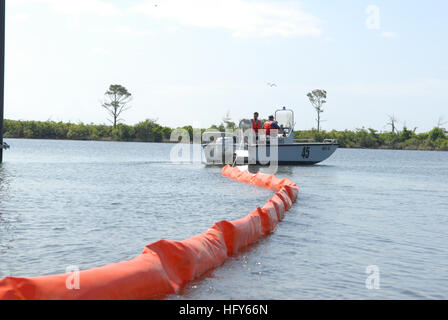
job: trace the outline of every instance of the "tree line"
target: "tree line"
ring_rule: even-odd
[[[363,128],[352,131],[348,130],[340,131],[333,130],[327,131],[321,129],[321,113],[324,111],[322,106],[326,103],[327,95],[327,91],[320,89],[316,89],[306,95],[317,113],[316,123],[317,121],[317,129],[301,131],[294,131],[294,139],[309,139],[322,142],[325,139],[337,139],[341,148],[365,148],[402,149],[425,150],[439,150],[448,151],[448,138],[446,129],[441,126],[446,123],[440,117],[437,126],[427,133],[416,133],[416,128],[410,131],[405,124],[400,132],[397,127],[398,119],[393,115],[388,115],[390,121],[386,124],[391,126],[391,132],[380,132],[371,128],[367,129]]]
[[[341,148],[359,148],[382,149],[424,150],[437,150],[448,151],[448,136],[446,130],[440,127],[434,127],[431,131],[424,133],[417,133],[413,130],[403,127],[402,131],[386,132],[379,132],[371,128],[367,129],[363,128],[353,131],[349,130],[339,131],[334,130],[330,131],[317,131],[317,129],[301,131],[294,131],[294,139],[310,139],[321,142],[325,139],[337,139]]]
[[[131,107],[132,95],[125,87],[117,84],[110,86],[101,105],[108,113],[111,125],[99,124],[69,123],[50,121],[32,121],[4,120],[4,138],[56,139],[89,140],[122,141],[155,142],[169,142],[173,128],[159,125],[154,119],[148,119],[133,125],[128,125],[120,123],[122,113]],[[294,132],[294,139],[310,139],[316,141],[322,141],[326,139],[337,139],[342,148],[376,148],[430,150],[441,150],[448,151],[448,135],[442,125],[446,123],[439,119],[437,126],[427,133],[417,133],[413,130],[409,130],[405,125],[401,131],[396,127],[398,121],[394,115],[390,116],[391,132],[379,132],[371,128],[364,128],[353,131],[348,130],[340,131],[333,130],[329,131],[322,130],[321,126],[323,106],[326,102],[327,94],[326,90],[316,89],[306,95],[317,112],[317,129],[298,131]],[[222,131],[237,129],[236,123],[232,122],[228,112],[220,125],[211,125],[208,130]],[[191,140],[193,136],[193,126],[185,126],[179,129],[186,129],[190,135]],[[206,129],[201,129],[203,133]]]
[[[171,128],[159,125],[155,120],[148,119],[133,125],[120,124],[112,125],[99,124],[69,123],[50,121],[27,121],[9,120],[5,119],[4,124],[4,138],[51,139],[89,140],[120,141],[162,142],[169,141],[172,130]]]
[[[118,124],[116,126],[100,124],[69,123],[50,121],[31,121],[9,120],[4,121],[4,138],[54,139],[89,140],[118,141],[154,142],[169,142],[173,128],[162,126],[154,120],[148,119],[134,125]],[[445,128],[437,127],[426,133],[418,133],[403,126],[403,129],[392,132],[379,132],[371,128],[339,131],[335,130],[329,131],[312,129],[312,130],[294,131],[294,139],[310,139],[321,142],[325,139],[337,139],[342,148],[374,148],[395,149],[440,150],[448,151],[448,136]],[[214,125],[210,128],[219,131],[223,131],[234,128],[234,123]],[[192,138],[193,126],[185,126],[181,128],[187,130]]]

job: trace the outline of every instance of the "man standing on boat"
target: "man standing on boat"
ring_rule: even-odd
[[[255,112],[254,115],[253,119],[251,119],[252,127],[254,130],[256,135],[258,135],[258,130],[261,129],[262,129],[262,123],[259,119],[258,121],[258,116],[259,116],[258,112]]]

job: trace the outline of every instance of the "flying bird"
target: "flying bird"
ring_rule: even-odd
[[[271,87],[276,87],[278,86],[274,83],[269,83],[268,81],[267,85]]]

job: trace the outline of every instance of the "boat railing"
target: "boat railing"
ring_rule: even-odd
[[[294,141],[293,139],[294,143],[307,143],[314,142],[314,140],[312,139],[294,139]]]
[[[202,139],[210,142],[214,142],[215,137],[216,138],[222,137],[223,138],[224,138],[226,133],[225,132],[217,131],[207,131],[202,134]],[[213,138],[214,138],[214,139],[210,139]]]
[[[293,139],[294,143],[312,143],[316,141],[312,139]],[[329,144],[337,144],[338,142],[338,140],[336,139],[324,139],[322,143]]]

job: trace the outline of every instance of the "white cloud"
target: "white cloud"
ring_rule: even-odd
[[[120,14],[120,10],[113,4],[109,2],[100,0],[33,0],[16,0],[11,2],[7,1],[8,5],[19,6],[27,6],[35,4],[43,4],[48,6],[52,10],[58,13],[67,14],[94,14],[104,16],[115,16]]]
[[[125,36],[143,37],[152,35],[153,33],[152,31],[141,29],[134,28],[127,26],[118,26],[115,30],[116,32]]]
[[[432,92],[438,92],[445,89],[448,85],[448,81],[438,78],[422,78],[420,79],[416,79],[412,81],[402,82],[367,83],[365,84],[360,83],[354,84],[327,84],[322,87],[328,88],[327,91],[334,91],[348,95],[351,94],[367,95],[386,96],[404,96],[431,95]]]
[[[149,0],[143,3],[132,6],[129,11],[143,13],[154,19],[167,20],[172,20],[184,25],[197,27],[226,29],[232,32],[233,37],[256,37],[279,36],[287,37],[300,36],[318,36],[322,34],[320,22],[317,18],[303,10],[297,3],[289,2],[276,3],[278,2],[239,0],[166,0],[156,5],[156,2]]]
[[[381,34],[382,37],[387,38],[395,38],[397,36],[396,32],[389,32],[383,31]]]
[[[96,47],[98,48],[95,48],[92,50],[93,54],[98,55],[107,55],[108,53],[109,52],[105,49],[100,47]]]
[[[17,22],[24,22],[29,20],[30,16],[28,13],[17,13],[11,17],[12,21]]]
[[[153,31],[142,28],[137,28],[126,25],[117,25],[117,26],[113,28],[99,27],[95,27],[89,28],[89,31],[92,32],[99,34],[109,34],[112,32],[117,35],[121,35],[125,37],[146,37],[154,35]]]

